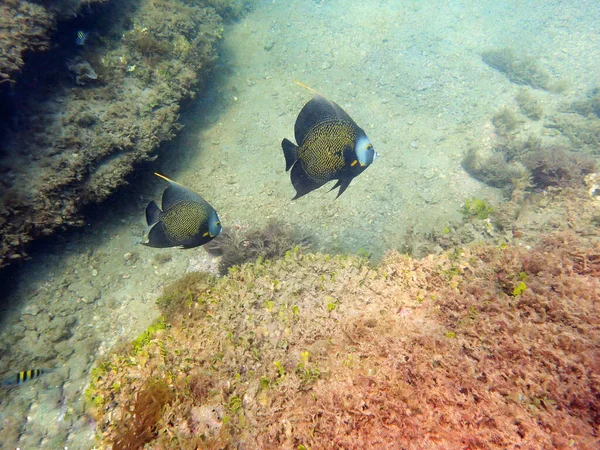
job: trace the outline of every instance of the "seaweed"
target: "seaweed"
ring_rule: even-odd
[[[590,93],[587,98],[583,100],[579,100],[572,102],[571,107],[577,114],[588,117],[596,118],[600,118],[600,93],[596,87]]]
[[[172,390],[164,381],[157,379],[149,379],[145,383],[135,395],[122,410],[123,414],[116,426],[114,439],[112,443],[115,450],[135,450],[144,448],[145,444],[151,442],[157,435],[158,431],[157,427],[160,421],[164,407],[174,400],[174,394]]]
[[[251,2],[244,1],[240,0],[205,0],[207,4],[213,7],[217,12],[220,16],[227,20],[231,20],[238,19],[244,15],[252,6]]]
[[[574,148],[591,154],[600,155],[600,120],[594,116],[583,116],[579,114],[555,114],[545,123],[545,127],[559,130],[561,134],[568,138]]]
[[[583,186],[585,175],[594,172],[597,166],[596,160],[589,155],[575,152],[569,152],[564,148],[556,146],[545,147],[535,152],[528,153],[520,159],[530,172],[535,186],[542,189],[550,186],[563,187],[572,187]]]
[[[166,286],[163,291],[162,295],[158,298],[157,303],[164,317],[169,317],[172,322],[176,319],[178,312],[193,307],[194,315],[200,317],[205,313],[206,305],[199,304],[202,294],[209,290],[213,282],[213,278],[210,274],[202,272],[192,272],[185,275],[176,281]]]
[[[512,132],[523,122],[512,110],[507,108],[504,108],[493,116],[492,121],[498,133],[502,135],[506,135]]]
[[[271,259],[283,256],[285,252],[298,245],[306,247],[310,244],[307,237],[301,236],[279,221],[271,220],[265,227],[246,230],[240,227],[231,227],[225,230],[216,238],[204,246],[207,251],[215,255],[222,256],[219,265],[220,274],[226,274],[231,267],[255,260],[258,258]]]
[[[131,39],[131,45],[134,50],[140,52],[144,56],[148,57],[153,56],[159,56],[161,57],[167,55],[172,49],[168,42],[162,41],[148,33],[139,32],[141,33],[136,33],[135,37]]]
[[[470,198],[472,199],[467,199],[461,209],[463,216],[468,219],[476,218],[479,219],[486,219],[495,211],[490,204],[485,201],[481,199],[475,198]]]
[[[506,189],[504,188],[512,189],[515,181],[529,176],[525,168],[520,164],[516,162],[507,160],[504,154],[500,151],[493,151],[488,154],[484,154],[481,149],[471,146],[465,153],[462,160],[462,166],[468,173],[477,179],[491,186]]]
[[[540,105],[539,101],[526,89],[520,89],[515,98],[522,113],[529,118],[536,121],[541,119],[543,115],[543,109]]]
[[[549,74],[539,66],[537,59],[530,56],[525,56],[517,55],[511,48],[501,48],[503,49],[490,50],[482,52],[482,60],[491,67],[504,74],[512,83],[523,85],[528,85],[534,88],[548,90],[552,90],[553,86]]]

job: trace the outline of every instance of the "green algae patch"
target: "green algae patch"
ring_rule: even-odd
[[[466,200],[461,209],[463,216],[468,219],[474,218],[481,219],[486,219],[493,213],[493,209],[491,205],[485,201],[481,199],[476,198],[466,199]]]
[[[533,441],[543,446],[566,446],[571,440],[584,447],[595,439],[594,422],[600,403],[594,394],[599,374],[597,349],[599,312],[593,304],[600,293],[594,278],[600,270],[600,247],[568,233],[549,237],[534,248],[478,245],[419,260],[391,252],[375,268],[359,256],[334,256],[291,250],[280,260],[263,259],[231,268],[225,278],[186,277],[164,291],[183,300],[162,304],[166,326],[138,340],[140,345],[114,351],[93,379],[88,395],[103,406],[96,409],[98,448],[120,448],[127,422],[148,448],[367,448],[376,441],[384,448],[424,447],[434,438],[441,447],[457,448],[474,441],[480,447],[506,447]],[[527,275],[527,289],[513,294]]]

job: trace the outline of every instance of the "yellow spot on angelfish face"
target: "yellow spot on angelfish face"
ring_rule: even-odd
[[[351,164],[351,167],[354,167],[358,162],[358,160],[354,160]]]
[[[204,234],[203,232],[203,237],[205,237],[209,236],[209,232],[205,232]]]

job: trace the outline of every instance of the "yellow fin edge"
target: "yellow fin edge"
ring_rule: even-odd
[[[325,97],[324,95],[304,84],[297,80],[294,80],[295,83],[304,88],[308,90],[314,94],[321,96],[321,97]]]

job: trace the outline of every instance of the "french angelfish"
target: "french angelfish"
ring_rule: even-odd
[[[286,171],[291,170],[291,181],[296,191],[295,200],[333,180],[338,180],[331,190],[340,187],[336,199],[347,189],[352,179],[364,171],[378,156],[366,134],[340,106],[308,88],[315,94],[312,100],[305,104],[296,120],[294,130],[297,145],[284,138],[282,142],[282,146],[286,162]]]
[[[221,233],[222,228],[220,220],[216,210],[198,194],[176,182],[162,175],[154,173],[159,177],[167,181],[169,185],[162,194],[162,211],[158,206],[156,202],[152,201],[146,206],[146,220],[148,225],[153,227],[148,232],[147,241],[142,243],[151,247],[162,248],[179,246],[190,248],[205,244]]]

